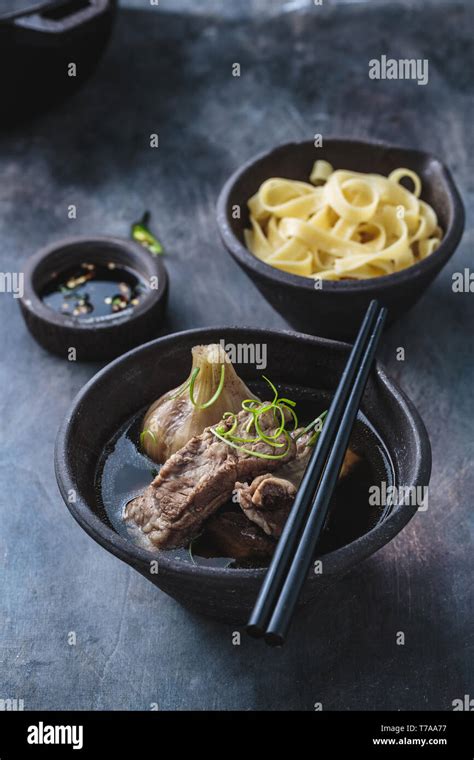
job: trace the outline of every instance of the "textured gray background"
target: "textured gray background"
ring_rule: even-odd
[[[311,709],[317,701],[326,709],[451,709],[452,700],[474,691],[472,676],[472,563],[473,423],[472,358],[473,296],[451,293],[451,273],[471,264],[472,140],[468,45],[473,26],[469,2],[330,3],[290,13],[292,2],[161,2],[159,11],[135,0],[134,9],[121,11],[111,46],[93,80],[76,96],[46,116],[0,139],[0,265],[3,271],[19,271],[23,261],[41,245],[68,234],[128,233],[129,223],[149,207],[166,250],[171,283],[168,330],[211,324],[285,325],[223,251],[216,234],[213,208],[220,185],[233,169],[256,152],[285,140],[308,138],[314,133],[379,138],[432,151],[450,164],[468,209],[468,228],[456,256],[415,309],[387,334],[382,357],[425,417],[433,445],[434,468],[429,511],[419,514],[395,541],[337,585],[319,605],[298,617],[289,644],[283,651],[268,650],[243,636],[241,647],[231,646],[231,628],[191,615],[89,539],[70,517],[56,489],[52,461],[55,432],[74,395],[98,367],[69,364],[47,354],[26,334],[17,305],[9,294],[0,296],[1,363],[0,538],[0,698],[23,697],[26,709],[147,709],[154,701],[163,709]],[[397,57],[429,57],[431,82],[425,88],[410,82],[369,82],[366,61],[383,53]],[[160,149],[152,153],[147,146],[150,132],[160,132]],[[78,206],[78,220],[66,219],[70,202]],[[396,346],[405,346],[406,362],[395,361]],[[231,63],[242,65],[241,79],[231,78]],[[406,645],[396,646],[396,632],[405,631]],[[77,646],[66,643],[69,631],[77,632]]]

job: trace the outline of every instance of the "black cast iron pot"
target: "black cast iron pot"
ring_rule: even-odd
[[[3,77],[0,105],[0,126],[6,126],[43,110],[75,91],[94,70],[109,38],[116,7],[116,0],[3,0],[0,6],[0,65]]]

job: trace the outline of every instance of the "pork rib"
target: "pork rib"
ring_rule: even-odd
[[[239,504],[248,518],[264,530],[266,534],[275,538],[279,538],[294,501],[298,489],[312,451],[312,447],[306,445],[306,441],[302,437],[298,440],[296,457],[291,461],[278,468],[274,473],[267,472],[258,476],[251,483],[236,482],[235,487]],[[339,476],[341,478],[346,477],[361,458],[349,448],[346,452]]]
[[[278,448],[261,440],[245,444],[246,450],[272,456],[288,450],[281,459],[260,458],[235,448],[216,438],[211,429],[207,427],[202,434],[194,437],[183,447],[168,459],[156,477],[143,493],[128,503],[123,517],[137,524],[157,548],[170,548],[184,546],[199,533],[204,522],[232,496],[236,481],[253,481],[259,474],[271,472],[296,456],[296,445],[292,439],[282,433],[275,442],[285,446]],[[237,417],[238,425],[233,434],[247,439],[253,435],[245,429],[252,416],[243,410]],[[260,425],[268,437],[274,434],[279,426],[271,412],[260,416]],[[218,424],[227,430],[231,428],[231,421],[227,419]]]

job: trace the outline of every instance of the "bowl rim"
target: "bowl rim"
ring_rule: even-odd
[[[242,336],[246,333],[278,339],[283,336],[292,340],[305,342],[316,348],[327,349],[346,355],[350,349],[349,344],[287,330],[271,330],[248,327],[216,327],[212,326],[190,329],[161,337],[136,347],[109,363],[89,380],[77,394],[59,428],[55,442],[54,459],[55,474],[61,496],[73,517],[85,531],[102,547],[136,569],[143,572],[154,561],[159,563],[159,572],[162,577],[177,574],[201,578],[211,577],[223,580],[236,579],[263,579],[266,568],[225,568],[188,564],[163,553],[158,554],[139,546],[121,536],[98,516],[80,495],[70,472],[70,464],[66,455],[72,422],[91,389],[96,383],[113,376],[125,364],[153,348],[178,343],[183,337],[192,338],[199,343],[210,333],[233,336]],[[324,555],[323,559],[326,575],[347,570],[351,564],[350,557],[358,547],[357,562],[378,550],[395,537],[417,511],[417,505],[398,504],[386,518],[378,523],[369,531],[348,544]],[[397,403],[414,435],[416,448],[416,473],[414,485],[428,484],[431,472],[431,446],[425,426],[416,408],[397,384],[386,373],[377,361],[372,371]],[[72,489],[77,495],[75,502],[69,501],[68,496]]]
[[[25,7],[18,9],[13,9],[4,13],[0,12],[0,23],[6,23],[21,17],[39,13],[48,9],[55,9],[64,0],[30,0],[29,3],[25,3]]]
[[[168,284],[168,276],[164,264],[158,256],[153,256],[135,241],[113,236],[102,235],[94,236],[81,236],[62,238],[41,248],[26,261],[23,268],[24,278],[24,295],[19,299],[21,306],[39,320],[64,331],[106,333],[120,329],[122,325],[140,317],[156,306],[166,295]],[[84,321],[56,311],[47,306],[40,297],[34,281],[38,268],[63,250],[79,248],[93,244],[98,246],[98,254],[106,248],[110,250],[111,259],[114,251],[119,251],[130,261],[129,265],[120,263],[138,273],[141,277],[155,275],[158,279],[158,287],[154,289],[148,288],[139,304],[131,310],[108,319]],[[88,253],[88,258],[94,259],[94,253]],[[141,266],[136,266],[137,259]]]
[[[29,0],[29,4],[25,3],[25,7],[14,10],[2,12],[0,10],[0,24],[6,24],[13,21],[49,10],[54,10],[63,3],[64,4],[65,0]],[[98,5],[98,12],[104,11],[107,7],[109,0],[94,0],[95,4]]]
[[[454,253],[463,234],[465,219],[465,212],[461,197],[448,168],[439,158],[429,152],[374,140],[353,139],[335,136],[324,139],[322,150],[326,147],[350,146],[355,149],[368,147],[378,151],[402,152],[416,158],[437,163],[444,176],[445,186],[453,201],[453,214],[439,247],[428,257],[398,272],[369,279],[332,281],[324,280],[321,290],[325,293],[361,293],[374,290],[384,291],[442,267]],[[259,162],[281,152],[304,146],[315,148],[312,140],[286,142],[253,156],[233,172],[222,188],[216,204],[217,225],[224,246],[241,265],[251,270],[259,277],[291,288],[308,290],[318,292],[311,278],[282,271],[262,261],[252,254],[234,233],[229,223],[227,211],[230,204],[230,197],[238,180]]]

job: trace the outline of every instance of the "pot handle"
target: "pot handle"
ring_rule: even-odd
[[[46,9],[37,13],[17,18],[13,22],[16,26],[33,31],[55,34],[61,34],[76,28],[88,22],[97,16],[102,14],[111,7],[111,0],[66,0],[66,2]]]

